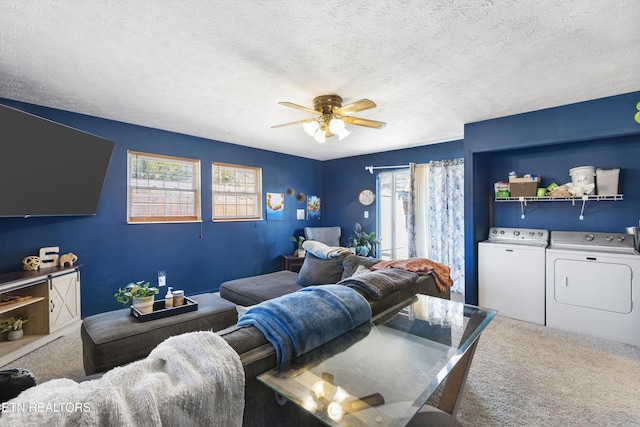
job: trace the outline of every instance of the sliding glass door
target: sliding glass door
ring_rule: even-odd
[[[408,221],[410,174],[408,169],[387,172],[378,173],[378,197],[379,205],[377,236],[381,239],[379,257],[383,259],[405,259],[409,257],[408,241]]]

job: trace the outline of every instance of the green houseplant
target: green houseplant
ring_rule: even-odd
[[[362,225],[356,222],[354,228],[354,232],[348,239],[347,246],[355,248],[356,254],[362,256],[367,256],[371,253],[374,257],[375,255],[376,244],[381,243],[375,236],[375,232],[368,233],[362,229]]]
[[[159,293],[159,289],[155,287],[151,287],[149,282],[139,281],[140,282],[130,283],[123,288],[119,288],[117,292],[114,295],[117,301],[125,305],[131,301],[133,302],[133,306],[139,311],[144,314],[152,312],[155,295]]]
[[[306,255],[306,251],[303,247],[303,244],[305,240],[305,236],[300,236],[296,239],[297,238],[293,236],[289,239],[295,243],[297,243],[298,247],[297,249],[294,253],[294,255],[299,257],[303,257]]]
[[[23,330],[22,328],[24,324],[28,322],[28,318],[19,316],[10,318],[0,323],[0,332],[9,332],[7,339],[10,341],[19,340],[24,334]]]

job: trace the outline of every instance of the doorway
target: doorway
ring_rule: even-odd
[[[387,172],[378,173],[378,194],[379,206],[377,235],[380,239],[379,250],[379,257],[383,259],[405,259],[409,257],[409,241],[408,226],[410,175],[409,170],[398,170]]]

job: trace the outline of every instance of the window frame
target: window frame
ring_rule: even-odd
[[[201,167],[199,159],[186,158],[177,156],[166,155],[136,151],[127,149],[127,224],[134,224],[182,223],[202,222],[201,203]],[[162,190],[163,188],[150,186],[146,187],[138,185],[132,187],[132,163],[134,158],[139,159],[169,163],[188,165],[193,166],[193,187],[189,189],[171,188],[165,188],[168,191],[175,191],[194,194],[193,208],[195,215],[174,215],[152,216],[140,216],[132,217],[133,205],[133,194],[135,189],[157,189]]]
[[[212,198],[211,202],[212,210],[212,222],[250,221],[254,221],[263,220],[263,213],[262,178],[262,168],[259,167],[219,162],[214,161],[211,165],[211,192]],[[216,190],[216,185],[215,180],[217,168],[243,169],[254,171],[256,177],[255,181],[255,191],[251,192],[223,191]],[[256,202],[256,211],[255,215],[247,216],[216,216],[216,195],[223,194],[229,195],[234,194],[243,194],[255,196]],[[227,206],[225,203],[223,206]]]

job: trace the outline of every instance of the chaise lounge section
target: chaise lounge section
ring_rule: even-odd
[[[329,259],[321,259],[308,252],[300,272],[282,271],[232,280],[220,284],[220,296],[240,306],[251,306],[301,289],[306,286],[315,285],[334,284],[351,277],[359,270],[368,269],[382,261],[380,259],[364,257],[352,254],[343,255]],[[416,281],[415,288],[407,289],[392,293],[383,299],[370,301],[372,308],[378,312],[397,304],[416,293],[450,299],[450,288],[439,289],[433,275],[421,275]]]

